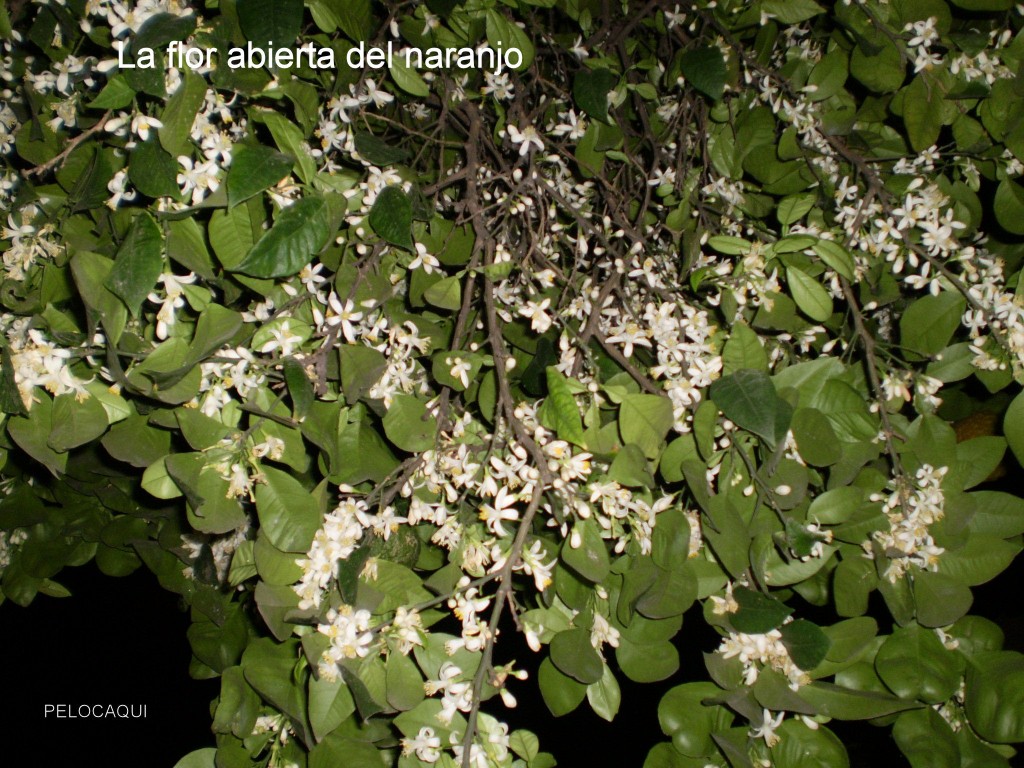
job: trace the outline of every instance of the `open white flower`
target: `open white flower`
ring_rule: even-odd
[[[530,152],[532,147],[542,151],[544,148],[544,144],[540,135],[532,125],[526,127],[521,130],[513,125],[509,125],[507,131],[510,139],[513,144],[519,146],[519,153],[520,157],[526,156]]]

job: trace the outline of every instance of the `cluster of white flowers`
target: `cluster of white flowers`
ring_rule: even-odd
[[[950,72],[955,75],[962,74],[968,82],[982,81],[990,86],[998,80],[1007,79],[1014,77],[1014,72],[1004,64],[999,54],[999,50],[1009,45],[1013,39],[1013,32],[1009,29],[992,29],[989,34],[989,46],[972,55],[965,52],[952,53],[948,58]]]
[[[218,579],[222,584],[227,583],[232,558],[238,546],[248,539],[252,530],[251,524],[248,520],[235,530],[222,535],[210,537],[193,534],[182,534],[181,539],[182,545],[185,549],[190,560],[194,562],[200,555],[204,546],[209,546]],[[183,571],[183,575],[187,578],[194,578],[193,566],[189,565]]]
[[[408,756],[415,754],[418,759],[427,763],[434,763],[439,760],[441,753],[441,739],[435,734],[435,730],[428,726],[423,726],[414,738],[402,738],[402,756]]]
[[[364,527],[360,519],[369,512],[364,501],[344,499],[336,508],[325,516],[323,525],[316,533],[306,558],[297,561],[303,572],[301,580],[294,588],[300,598],[299,609],[319,608],[325,593],[336,574],[339,561],[347,559],[363,539]]]
[[[225,348],[218,351],[216,355],[201,364],[201,373],[200,394],[192,401],[205,415],[214,417],[233,400],[232,389],[243,401],[251,393],[263,385],[266,380],[266,374],[251,351],[247,347]]]
[[[54,395],[73,393],[80,400],[90,396],[85,387],[87,382],[80,379],[73,373],[70,367],[72,352],[49,341],[40,330],[27,328],[27,318],[13,323],[7,334],[15,382],[26,408],[31,409],[34,403],[34,390],[38,385]]]
[[[11,531],[0,530],[0,574],[10,565],[12,557],[18,548],[28,537],[28,531],[22,528],[10,530]]]
[[[14,149],[15,135],[19,125],[16,115],[6,102],[0,102],[0,155],[7,155]]]
[[[97,17],[103,20],[114,38],[120,38],[132,33],[137,33],[149,19],[160,14],[169,14],[180,17],[188,16],[194,13],[189,3],[182,0],[137,0],[133,3],[126,0],[90,0],[86,5],[87,16]],[[83,31],[89,32],[92,28],[92,23],[84,19],[81,24]]]
[[[942,64],[942,55],[931,50],[932,45],[940,39],[940,35],[936,27],[938,21],[937,17],[929,17],[929,18],[905,25],[904,30],[913,36],[907,41],[908,52],[913,59],[915,74],[923,70],[930,71]]]
[[[716,652],[721,654],[724,658],[738,658],[743,664],[743,676],[746,685],[752,685],[757,681],[760,670],[766,666],[779,672],[787,678],[792,689],[796,690],[810,682],[809,676],[794,663],[782,639],[782,634],[777,628],[763,634],[755,633],[730,632],[722,641]]]
[[[378,638],[371,630],[371,615],[369,611],[342,604],[337,608],[330,609],[326,615],[326,622],[318,624],[318,631],[329,638],[331,644],[323,653],[318,666],[318,673],[321,678],[331,681],[337,680],[340,673],[339,665],[347,659],[363,658],[370,654]]]
[[[434,696],[441,693],[441,709],[437,715],[439,721],[446,726],[450,725],[457,711],[468,712],[472,706],[472,685],[470,681],[464,680],[463,670],[453,662],[447,661],[441,665],[437,680],[427,680],[424,684],[424,690],[427,696]]]
[[[42,260],[51,260],[64,252],[64,246],[56,239],[56,229],[52,223],[36,224],[36,220],[42,212],[40,208],[34,204],[22,208],[17,215],[11,213],[8,217],[8,226],[0,228],[0,239],[9,242],[3,250],[3,264],[7,278],[19,281],[24,280],[31,268]]]
[[[936,546],[928,527],[944,517],[944,494],[941,486],[943,478],[948,471],[947,467],[935,468],[925,463],[916,472],[916,488],[901,489],[895,486],[897,481],[891,481],[887,494],[872,495],[872,501],[881,501],[883,510],[889,521],[889,530],[876,531],[872,536],[880,545],[884,554],[890,560],[884,576],[894,584],[914,566],[927,570],[937,570],[939,557],[945,550]],[[874,552],[869,541],[864,546],[868,554]]]

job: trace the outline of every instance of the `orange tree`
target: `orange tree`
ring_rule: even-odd
[[[144,566],[192,606],[192,675],[222,679],[211,728],[217,745],[182,758],[184,766],[553,766],[537,736],[502,722],[518,687],[536,685],[554,716],[585,706],[611,721],[621,705],[618,680],[661,681],[677,675],[684,613],[717,629],[721,643],[706,658],[706,680],[671,687],[657,710],[666,742],[642,746],[648,767],[848,765],[831,719],[885,725],[913,766],[1007,766],[1024,734],[1024,656],[1003,649],[1001,628],[971,611],[973,587],[995,578],[1021,550],[1024,501],[983,484],[1002,465],[1024,455],[1024,326],[1019,235],[1024,234],[1024,112],[1020,10],[1009,0],[785,0],[611,3],[606,0],[306,0],[53,0],[1,9],[2,290],[0,589],[15,604],[63,594],[60,569],[92,560],[113,576]],[[230,66],[233,48],[309,47],[319,54],[269,68]],[[1003,429],[959,442],[952,423],[979,414]],[[537,679],[524,680],[514,661],[541,653]],[[354,55],[391,46],[393,58],[378,68]]]

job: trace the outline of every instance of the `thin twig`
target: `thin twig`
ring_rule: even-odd
[[[63,150],[51,159],[32,168],[21,172],[26,179],[33,175],[40,177],[52,170],[63,166],[69,155],[82,143],[92,136],[101,131],[114,111],[108,110],[95,124],[67,142]]]

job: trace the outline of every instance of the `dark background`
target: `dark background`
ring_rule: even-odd
[[[195,749],[214,745],[210,704],[219,692],[219,680],[195,681],[187,675],[191,654],[186,636],[190,621],[177,596],[163,590],[144,568],[125,578],[105,577],[92,564],[64,570],[57,578],[73,592],[71,599],[40,597],[27,609],[8,602],[0,606],[0,650],[7,662],[0,674],[0,710],[7,734],[40,768],[87,763],[113,768],[170,768],[182,756]],[[531,680],[511,686],[519,702],[517,709],[496,712],[514,727],[528,728],[539,734],[543,749],[553,752],[563,768],[616,766],[640,768],[651,745],[663,739],[657,720],[657,703],[665,691],[682,682],[707,678],[701,652],[714,650],[720,638],[700,618],[688,619],[677,639],[682,664],[680,672],[669,681],[644,686],[619,677],[623,695],[622,709],[613,724],[596,717],[585,702],[576,712],[559,719],[551,717],[539,695],[535,671],[541,656],[521,646],[514,654],[522,666],[531,671]],[[1024,578],[1024,559],[1018,558],[1008,571],[992,583],[976,588],[973,612],[996,620],[1007,634],[1006,647],[1024,651],[1024,618],[1012,596]],[[829,725],[845,741],[853,767],[907,766],[886,730],[859,723]],[[43,716],[44,704],[146,704],[146,719],[59,720]],[[512,649],[499,647],[498,661],[504,663]]]

